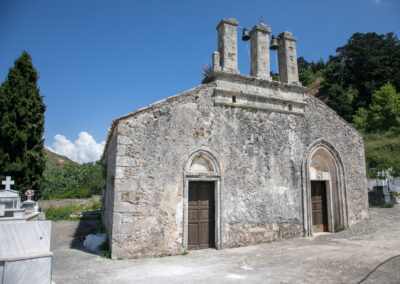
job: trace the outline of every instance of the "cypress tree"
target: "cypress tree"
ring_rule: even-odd
[[[37,198],[39,195],[40,184],[45,165],[44,141],[43,137],[44,129],[44,119],[45,105],[39,91],[37,84],[38,76],[37,72],[33,66],[30,55],[24,51],[20,57],[14,63],[14,67],[10,68],[6,81],[1,84],[0,89],[0,178],[3,179],[7,176],[11,176],[16,182],[12,189],[19,190],[21,195],[26,189],[35,189]]]

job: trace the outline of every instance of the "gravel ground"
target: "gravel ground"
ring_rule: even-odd
[[[160,283],[167,281],[171,283],[330,283],[400,283],[400,205],[393,208],[370,208],[370,221],[355,225],[348,229],[334,234],[326,234],[311,238],[300,238],[239,248],[219,250],[210,249],[197,251],[190,251],[189,255],[135,260],[109,260],[84,250],[82,246],[83,236],[96,230],[96,221],[72,222],[59,222],[53,223],[52,235],[53,267],[53,281],[58,284],[65,283]]]

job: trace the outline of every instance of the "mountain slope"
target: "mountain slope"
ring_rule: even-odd
[[[45,147],[46,163],[46,170],[48,170],[55,167],[63,167],[66,163],[70,162],[74,163],[73,161],[66,157],[55,153]]]

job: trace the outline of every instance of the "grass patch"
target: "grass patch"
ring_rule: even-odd
[[[400,176],[400,136],[393,137],[387,137],[375,134],[367,134],[364,138],[365,151],[367,168],[367,176],[370,178],[377,178],[377,172],[391,168],[391,175],[396,176]]]
[[[393,208],[394,207],[396,203],[392,202],[388,202],[390,203],[387,203],[381,206],[381,208]]]
[[[58,207],[51,207],[44,211],[46,215],[46,219],[49,220],[53,221],[74,220],[80,220],[80,218],[75,218],[71,219],[70,216],[71,214],[75,214],[79,212],[94,210],[98,210],[101,209],[101,203],[97,201],[92,201],[86,203],[69,205]]]
[[[70,215],[74,213],[74,209],[73,206],[64,206],[62,207],[57,207],[59,208],[52,207],[48,208],[45,212],[47,221],[48,220],[55,221],[68,220],[70,219]]]
[[[107,259],[111,259],[111,253],[112,252],[108,251],[106,253],[101,255],[101,257]]]

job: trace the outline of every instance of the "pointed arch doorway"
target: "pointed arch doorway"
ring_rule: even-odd
[[[184,226],[183,247],[186,249],[200,249],[213,247],[217,248],[221,248],[220,241],[220,183],[221,178],[220,173],[220,167],[216,155],[209,150],[202,149],[192,153],[186,164],[184,172]]]
[[[343,165],[340,156],[330,144],[322,140],[316,142],[310,148],[309,154],[304,160],[305,161],[303,175],[305,176],[304,193],[304,228],[306,233],[310,235],[319,232],[337,232],[344,226],[348,226],[347,215],[347,205],[345,187],[345,178]]]

